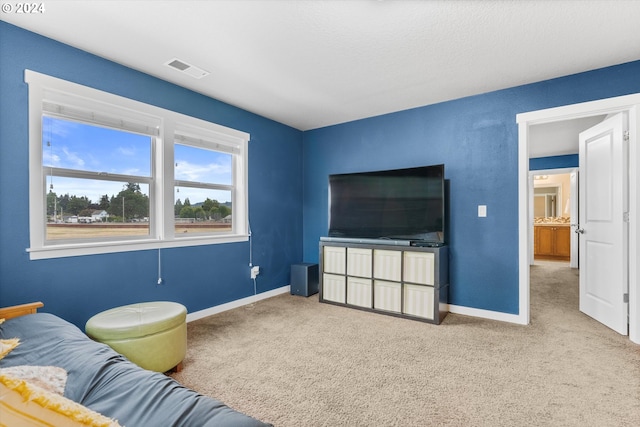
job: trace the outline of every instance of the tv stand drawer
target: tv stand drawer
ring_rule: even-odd
[[[412,252],[406,251],[403,253],[404,259],[403,278],[405,282],[428,285],[434,285],[434,270],[435,258],[434,253]]]
[[[323,250],[323,272],[328,273],[341,274],[345,274],[346,268],[346,260],[345,256],[346,252],[346,247],[325,246]]]
[[[342,276],[330,274],[323,274],[322,277],[323,281],[322,290],[323,295],[323,299],[330,301],[341,303],[345,303],[346,293],[346,283],[345,276]]]

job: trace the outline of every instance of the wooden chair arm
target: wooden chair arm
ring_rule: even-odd
[[[36,313],[38,308],[45,306],[42,302],[33,302],[31,303],[19,305],[2,308],[0,308],[0,318],[8,319],[25,315],[32,314]]]

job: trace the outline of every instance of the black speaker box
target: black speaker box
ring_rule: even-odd
[[[306,263],[301,263],[291,265],[290,289],[291,295],[299,295],[307,297],[314,294],[318,293],[318,264]]]

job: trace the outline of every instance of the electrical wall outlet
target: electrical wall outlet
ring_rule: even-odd
[[[253,266],[251,269],[251,279],[255,279],[260,272],[260,267],[258,266]]]

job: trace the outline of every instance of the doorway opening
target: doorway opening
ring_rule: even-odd
[[[629,223],[629,282],[628,286],[629,312],[629,337],[633,342],[640,343],[640,299],[638,281],[638,244],[640,237],[637,223],[640,204],[640,196],[637,167],[640,157],[637,147],[640,118],[640,94],[631,95],[519,114],[517,118],[519,129],[519,242],[519,323],[528,324],[530,320],[530,267],[533,257],[533,231],[530,225],[533,217],[533,203],[529,201],[533,190],[530,186],[529,169],[530,150],[534,145],[530,143],[537,126],[544,125],[561,127],[572,120],[590,118],[624,112],[628,113],[629,121]]]
[[[531,306],[532,318],[539,318],[541,311],[545,309],[540,306],[541,299],[533,297],[540,291],[539,287],[543,285],[549,286],[552,282],[554,287],[547,290],[558,295],[572,295],[576,298],[558,298],[555,304],[564,308],[561,312],[570,315],[579,311],[578,296],[579,285],[578,252],[578,238],[573,226],[578,223],[577,198],[578,171],[576,167],[555,169],[530,170],[530,225],[531,265],[530,270]],[[577,152],[577,134],[566,143],[567,147],[575,147]]]

